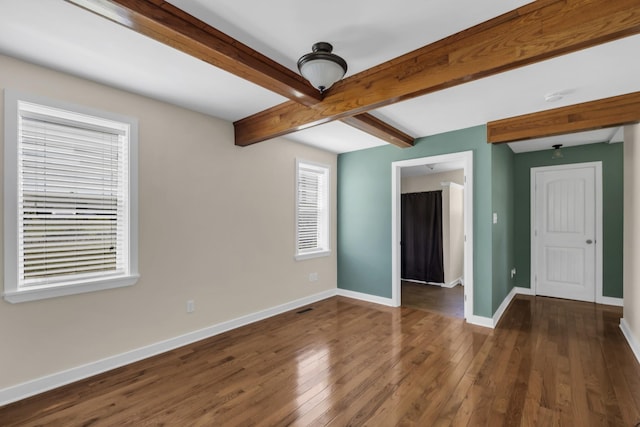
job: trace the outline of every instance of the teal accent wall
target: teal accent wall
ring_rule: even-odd
[[[391,163],[395,161],[473,150],[474,194],[474,314],[489,317],[493,316],[492,283],[492,237],[491,220],[492,198],[491,194],[492,182],[492,147],[486,142],[486,126],[480,126],[418,139],[413,148],[401,149],[390,145],[341,154],[338,159],[338,288],[389,298],[392,292],[391,263]]]
[[[563,159],[551,160],[551,150],[516,154],[514,175],[515,187],[515,264],[517,269],[516,286],[530,288],[531,264],[530,243],[530,168],[535,167],[598,161],[602,161],[603,199],[603,294],[610,297],[623,298],[623,292],[623,143],[616,144],[592,144],[562,149]]]
[[[492,224],[492,262],[493,278],[492,309],[494,313],[514,286],[515,279],[511,279],[511,269],[515,266],[514,241],[514,154],[507,144],[492,145],[492,212],[497,214],[498,220],[496,224]]]

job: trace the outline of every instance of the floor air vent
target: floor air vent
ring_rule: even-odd
[[[308,308],[306,308],[296,312],[298,314],[302,314],[310,311],[314,309],[310,307]]]

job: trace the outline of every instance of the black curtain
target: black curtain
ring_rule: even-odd
[[[442,191],[432,191],[417,193],[401,194],[401,257],[402,261],[401,270],[402,278],[429,282],[444,283],[442,228]]]

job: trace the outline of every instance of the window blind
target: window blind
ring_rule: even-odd
[[[118,129],[23,110],[19,120],[18,170],[19,185],[18,206],[18,261],[18,287],[23,288],[115,275],[127,274],[128,252],[126,223],[127,207],[127,146],[124,133]]]
[[[326,249],[326,237],[327,233],[325,220],[327,206],[327,169],[301,163],[298,168],[297,221],[297,247],[298,253],[302,253],[319,250]]]

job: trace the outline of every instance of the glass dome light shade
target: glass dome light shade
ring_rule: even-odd
[[[328,43],[320,42],[313,45],[313,52],[305,55],[300,58],[298,62],[298,68],[302,76],[306,78],[313,86],[323,92],[329,88],[336,82],[343,78],[347,70],[347,64],[342,58],[332,53],[332,46]]]

